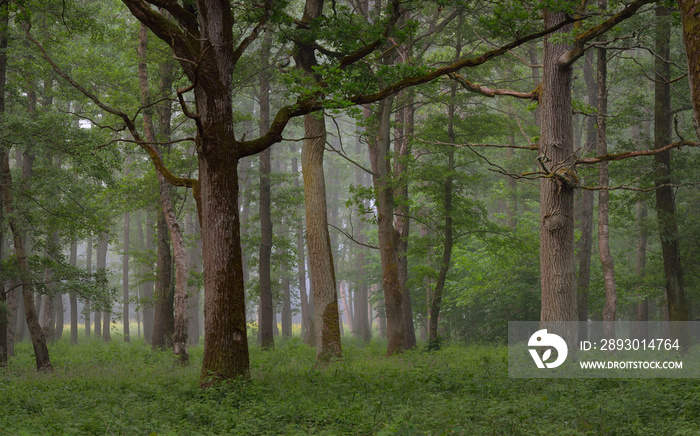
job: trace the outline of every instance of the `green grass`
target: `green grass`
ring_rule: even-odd
[[[235,382],[204,390],[198,387],[202,348],[191,349],[191,367],[176,367],[169,352],[153,352],[143,343],[122,344],[117,335],[113,343],[82,339],[77,348],[63,341],[52,344],[50,351],[56,371],[50,374],[36,374],[30,344],[19,344],[8,368],[0,374],[0,435],[73,434],[240,434],[244,435],[311,434],[384,434],[549,435],[560,434],[671,435],[700,434],[700,383],[696,380],[631,380],[609,379],[587,380],[508,380],[505,347],[451,345],[434,354],[416,350],[393,358],[384,358],[385,344],[376,341],[365,347],[350,339],[344,343],[344,358],[323,368],[314,367],[314,351],[293,338],[269,353],[251,348],[251,379],[247,382]]]

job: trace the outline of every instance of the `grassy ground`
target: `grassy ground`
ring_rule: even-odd
[[[0,373],[0,435],[75,434],[240,434],[244,435],[311,434],[383,434],[552,435],[556,434],[677,435],[700,434],[700,383],[696,380],[523,380],[507,379],[506,347],[450,346],[438,352],[413,351],[390,359],[383,357],[384,343],[373,343],[364,348],[350,339],[344,343],[344,358],[321,369],[314,367],[314,351],[294,339],[278,346],[274,352],[251,349],[252,369],[251,380],[203,390],[198,387],[202,348],[192,349],[192,366],[183,368],[173,365],[170,353],[155,353],[142,343],[122,344],[117,336],[112,344],[85,340],[77,348],[61,341],[52,345],[50,352],[56,371],[51,374],[36,374],[30,344],[20,344],[6,371]]]

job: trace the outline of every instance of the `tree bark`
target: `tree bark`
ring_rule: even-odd
[[[662,251],[666,286],[666,299],[668,307],[670,321],[685,321],[689,320],[685,291],[678,236],[678,226],[675,213],[676,208],[673,187],[667,186],[672,182],[671,157],[670,150],[654,155],[656,169],[655,186],[656,206]],[[656,8],[657,21],[655,40],[655,96],[654,147],[658,149],[671,142],[671,115],[670,64],[670,10],[660,6]],[[691,66],[690,71],[697,70],[697,65]],[[696,88],[693,93],[697,94]]]
[[[172,345],[173,351],[181,364],[187,364],[189,360],[187,348],[187,258],[183,236],[172,206],[170,187],[161,171],[157,171],[161,204],[158,229],[159,237],[159,262],[159,274],[162,274],[160,293],[158,294],[160,306],[156,305],[156,319],[154,320],[153,347]],[[138,69],[142,105],[147,106],[150,102],[146,57],[147,49],[147,27],[142,24],[139,39],[139,60]],[[169,102],[158,107],[160,137],[166,142],[170,140],[170,126],[172,110]],[[172,91],[172,64],[168,61],[161,65],[161,74],[160,93],[170,98]],[[144,109],[144,128],[146,140],[151,144],[156,143],[156,134],[153,124],[151,109]],[[175,287],[173,296],[172,283],[172,261],[175,265]],[[173,253],[171,258],[168,240],[168,233],[172,244]],[[156,153],[160,154],[159,146],[155,146]]]
[[[378,235],[382,268],[382,279],[384,299],[384,312],[386,317],[387,351],[388,356],[401,352],[404,348],[405,342],[402,308],[402,298],[403,294],[398,274],[398,264],[396,247],[397,237],[393,224],[394,212],[394,191],[392,185],[392,175],[389,158],[390,142],[390,129],[393,98],[387,98],[378,102],[377,109],[378,114],[376,136],[370,140],[369,149],[372,168],[377,213]]]
[[[143,325],[144,339],[146,343],[152,343],[154,316],[154,281],[145,281],[141,286],[141,308],[143,315]],[[139,219],[137,228],[141,244],[140,248],[149,253],[154,251],[153,241],[154,237],[154,228],[155,226],[153,214],[147,211],[145,214],[145,223]],[[151,275],[153,271],[153,265],[143,265],[141,272],[142,275]],[[144,237],[144,225],[146,228]]]
[[[700,5],[694,0],[677,0],[681,15],[683,33],[683,37],[688,63],[688,75],[690,86],[691,102],[693,106],[696,134],[700,139]]]
[[[404,327],[404,348],[409,349],[417,347],[410,292],[408,285],[408,245],[410,229],[410,218],[408,184],[408,160],[411,156],[410,139],[413,134],[413,111],[412,96],[409,89],[401,94],[408,101],[402,101],[403,107],[396,114],[397,133],[394,144],[395,154],[394,177],[396,181],[395,193],[396,199],[395,227],[397,235],[396,245],[399,282],[402,290],[402,320]]]
[[[91,336],[91,303],[89,299],[86,299],[84,306],[83,312],[85,320],[86,332],[86,336],[89,337]],[[92,237],[88,237],[86,241],[86,270],[88,274],[92,274],[92,250],[93,248]],[[99,336],[97,331],[99,322],[95,321],[95,335]]]
[[[576,308],[576,278],[574,260],[574,188],[567,183],[554,177],[541,178],[540,189],[540,260],[542,293],[541,318],[542,325],[550,325],[559,321],[570,321],[579,320]],[[574,155],[573,142],[571,89],[572,69],[569,65],[559,63],[559,58],[570,50],[565,37],[561,39],[560,35],[566,35],[572,30],[572,25],[565,25],[559,30],[544,38],[543,76],[542,91],[540,102],[541,117],[540,158],[550,174],[557,171],[574,171],[572,159]],[[544,26],[548,27],[562,23],[567,17],[566,13],[546,11],[544,15]],[[567,342],[573,344],[577,338],[574,331],[562,330],[558,334],[564,335]]]
[[[356,327],[355,331],[365,344],[371,340],[371,331],[369,319],[369,306],[368,285],[366,281],[365,264],[365,248],[360,246],[356,252],[356,265],[358,281],[356,285],[354,304],[355,321]],[[367,244],[367,238],[365,234],[365,223],[362,216],[358,215],[356,227],[360,243]],[[364,169],[356,168],[355,173],[355,186],[360,187],[366,186]],[[355,149],[356,156],[361,156],[364,151],[362,143],[360,139],[360,133],[358,127]]]
[[[129,293],[129,254],[130,232],[130,214],[127,210],[124,215],[124,231],[123,236],[124,252],[122,261],[123,309],[123,338],[126,343],[130,342],[129,309],[130,298]],[[127,155],[125,166],[125,178],[130,174],[131,156]]]
[[[271,217],[271,189],[270,184],[271,162],[271,149],[269,148],[259,154],[260,183],[259,188],[259,210],[261,233],[261,239],[259,249],[259,264],[258,268],[260,289],[260,319],[259,332],[262,349],[274,349],[274,306],[272,294],[271,269],[271,257],[273,228]],[[259,132],[261,136],[265,134],[269,128],[270,106],[269,96],[270,88],[269,60],[271,40],[271,35],[268,31],[265,36],[260,53],[260,60],[261,64],[259,97],[260,107]]]
[[[306,217],[306,232],[314,310],[317,360],[323,362],[342,355],[339,313],[334,265],[328,225],[325,179],[323,167],[323,158],[326,140],[326,129],[323,114],[304,115],[305,136],[302,147],[302,170],[304,182],[304,190]],[[314,77],[313,67],[317,65],[314,48],[309,46],[299,45],[296,61],[308,76]],[[320,17],[323,9],[323,0],[307,0],[302,21],[308,23]]]
[[[316,342],[315,334],[314,319],[307,297],[306,274],[306,262],[304,242],[304,227],[299,227],[296,234],[297,258],[297,277],[299,285],[302,322],[304,336],[303,338],[305,343],[310,346],[315,346]],[[292,145],[292,171],[294,175],[294,186],[297,190],[300,186],[298,172],[298,163],[296,155],[297,151],[296,145]]]
[[[604,189],[599,191],[598,218],[598,241],[599,255],[602,266],[605,290],[605,301],[602,316],[605,338],[615,338],[615,332],[614,324],[617,308],[617,296],[615,279],[614,262],[610,249],[609,238],[609,191]],[[597,82],[598,94],[597,131],[597,152],[602,157],[608,153],[607,140],[607,50],[603,47],[596,48],[597,56]],[[599,163],[599,185],[606,188],[609,183],[608,161]],[[607,7],[607,0],[599,0],[599,9],[604,11]]]

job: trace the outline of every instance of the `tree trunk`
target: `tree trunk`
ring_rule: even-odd
[[[87,338],[91,336],[91,305],[90,300],[86,299],[84,306],[83,312],[85,320],[86,334]],[[92,241],[92,237],[88,237],[86,241],[86,270],[88,274],[92,274],[92,252],[93,246]],[[97,325],[95,325],[95,335],[98,336],[97,329]],[[96,320],[95,324],[98,324]]]
[[[645,226],[647,214],[646,204],[640,200],[636,205],[636,220],[638,228],[638,234],[636,250],[635,272],[640,280],[645,276],[647,237]],[[640,340],[648,338],[648,330],[645,322],[649,320],[649,300],[646,295],[642,295],[642,297],[635,307],[635,321],[638,321],[637,328],[635,332],[635,337]]]
[[[130,231],[130,214],[127,210],[124,215],[124,231],[123,236],[124,252],[122,261],[123,309],[123,338],[125,342],[130,342],[129,309],[130,298],[129,293],[129,253]],[[130,174],[131,156],[127,155],[125,166],[125,177]]]
[[[408,285],[408,245],[410,229],[408,187],[408,160],[411,156],[410,139],[413,134],[413,113],[412,96],[410,91],[405,91],[401,94],[407,101],[402,102],[404,106],[396,114],[397,133],[394,144],[395,156],[395,177],[396,183],[395,194],[397,203],[396,207],[395,222],[397,237],[396,247],[399,282],[402,290],[402,320],[404,328],[404,348],[409,349],[416,347],[416,340],[410,292]]]
[[[576,306],[576,279],[574,259],[574,189],[566,180],[552,176],[540,179],[540,260],[542,293],[541,306],[541,322],[546,325],[559,321],[578,321]],[[561,37],[572,30],[572,25],[565,25],[559,30],[544,38],[543,77],[540,105],[541,131],[539,151],[541,160],[550,174],[560,171],[564,173],[575,171],[572,160],[574,156],[573,141],[571,89],[572,71],[571,67],[558,63],[559,57],[568,51],[569,45]],[[544,27],[550,27],[566,20],[567,14],[559,12],[544,12]],[[577,338],[574,331],[560,331],[559,335],[564,335],[567,342],[573,344]]]
[[[690,86],[691,102],[693,106],[696,134],[700,139],[700,5],[694,0],[678,0],[682,23],[684,44],[688,62],[688,74]]]
[[[10,171],[8,150],[4,147],[0,152],[2,180],[2,192],[5,211],[9,226],[13,234],[15,255],[17,259],[18,270],[23,277],[22,282],[22,292],[27,322],[32,340],[37,370],[42,371],[53,371],[50,360],[45,336],[42,331],[36,311],[32,287],[29,281],[29,269],[21,231],[15,213],[13,198],[13,192],[12,177]],[[31,172],[33,157],[25,153],[23,161],[22,178],[26,179]],[[0,111],[4,110],[4,97],[2,100]]]
[[[158,212],[157,235],[157,250],[158,254],[156,286],[154,292],[154,320],[152,338],[152,347],[155,349],[162,349],[172,347],[172,336],[174,329],[173,300],[170,294],[172,277],[172,257],[170,249],[169,237],[165,220],[161,209]]]
[[[384,311],[386,318],[388,344],[387,349],[387,356],[403,351],[405,340],[402,309],[402,298],[403,294],[398,274],[398,263],[396,247],[397,235],[393,225],[394,211],[394,190],[392,186],[392,174],[389,161],[391,115],[393,103],[392,97],[379,101],[377,107],[378,115],[376,137],[371,140],[369,145],[377,212],[378,235],[382,268],[382,279],[384,299]]]
[[[317,360],[323,362],[342,355],[339,313],[334,265],[328,225],[325,180],[323,165],[323,158],[326,140],[326,128],[323,113],[304,115],[305,136],[302,147],[302,170],[304,182],[304,190],[306,217],[306,231],[311,283],[313,298]],[[310,77],[314,77],[313,68],[317,65],[314,47],[299,45],[296,60],[300,67]],[[307,0],[302,22],[308,23],[320,17],[323,9],[323,2],[319,0]]]
[[[354,311],[355,315],[356,335],[361,338],[364,343],[368,343],[371,339],[371,331],[369,319],[369,308],[368,285],[365,270],[365,247],[359,246],[356,252],[356,265],[358,281],[356,285],[354,303],[355,307]],[[362,216],[358,214],[358,218],[356,226],[359,242],[365,244],[367,243],[367,237],[365,234],[365,223]],[[362,187],[366,186],[364,169],[356,168],[355,173],[355,186]],[[360,139],[360,133],[358,129],[355,147],[355,152],[356,156],[361,156],[363,152],[363,145]]]
[[[303,339],[306,344],[310,346],[315,346],[316,342],[315,335],[315,329],[313,319],[313,315],[307,298],[306,275],[306,263],[304,241],[303,226],[297,229],[296,241],[297,249],[298,263],[297,271],[300,295],[300,304],[301,308],[302,324],[304,335]],[[298,172],[298,164],[296,154],[297,150],[296,145],[292,145],[292,172],[294,175],[294,186],[297,190],[300,186]]]
[[[598,220],[598,244],[600,260],[602,265],[605,290],[605,301],[602,316],[605,338],[615,338],[615,328],[614,324],[617,307],[617,296],[614,269],[614,260],[610,251],[609,238],[609,191],[604,189],[599,191]],[[607,138],[607,50],[601,47],[596,49],[597,55],[598,110],[596,119],[597,123],[597,153],[602,156],[608,154]],[[599,185],[606,188],[609,183],[608,162],[601,162],[599,166]],[[599,0],[599,8],[604,11],[607,7],[607,0]]]
[[[326,361],[333,357],[340,357],[342,353],[340,337],[339,315],[334,265],[328,230],[325,181],[323,169],[323,158],[326,134],[325,121],[316,114],[304,116],[305,134],[302,150],[302,169],[304,180],[304,192],[306,212],[306,232],[310,266],[311,286],[313,294],[314,319],[317,355],[318,361]]]
[[[71,329],[71,344],[78,344],[78,308],[77,297],[75,291],[70,291],[69,294],[70,309]],[[76,267],[77,265],[77,253],[78,245],[77,240],[73,240],[71,244],[70,251],[70,256],[69,261],[71,266]]]
[[[104,305],[102,308],[102,338],[105,343],[111,341],[111,330],[110,326],[111,320],[111,299],[108,291],[107,276],[107,261],[108,243],[109,234],[103,233],[100,237],[97,248],[97,255],[96,264],[99,275],[100,273],[105,281],[104,296]]]
[[[183,237],[172,206],[170,187],[161,172],[157,171],[159,186],[161,210],[158,229],[159,233],[159,260],[167,261],[158,272],[168,269],[167,287],[161,288],[162,305],[160,309],[163,345],[172,345],[174,353],[181,364],[187,364],[189,359],[187,347],[187,257]],[[139,81],[142,105],[148,105],[150,100],[146,60],[147,46],[147,28],[142,23],[139,40]],[[160,137],[166,142],[170,140],[170,126],[172,111],[170,103],[158,106]],[[172,75],[173,65],[169,60],[161,65],[161,75],[160,92],[167,98],[171,97],[173,80]],[[144,111],[144,128],[146,140],[153,145],[157,141],[152,118],[152,110],[149,108]],[[175,286],[174,295],[171,289],[172,271],[172,260],[175,264]],[[168,232],[172,243],[173,252],[171,261],[167,242]],[[161,337],[156,337],[154,320],[154,347],[160,346]],[[156,153],[160,154],[159,146],[155,146]],[[167,256],[161,250],[168,250]],[[160,282],[165,287],[165,281]],[[173,315],[173,302],[175,311]]]
[[[273,230],[271,216],[271,189],[270,184],[271,162],[271,149],[269,148],[259,154],[260,183],[259,188],[259,210],[261,233],[261,239],[259,249],[259,265],[258,269],[260,289],[260,318],[259,331],[262,349],[274,349],[273,325],[274,321],[274,306],[272,294],[271,271],[271,255]],[[261,70],[259,96],[260,108],[259,131],[261,136],[265,134],[269,128],[270,106],[269,96],[270,86],[269,60],[271,40],[271,33],[267,32],[264,39],[260,53]]]
[[[685,291],[678,236],[678,226],[675,214],[676,207],[673,189],[670,185],[672,181],[671,156],[669,151],[655,155],[656,176],[655,181],[656,206],[663,257],[664,271],[666,282],[666,297],[670,321],[685,321],[689,320]],[[658,22],[656,29],[655,66],[655,98],[654,145],[656,149],[671,143],[671,119],[670,66],[670,10],[663,7],[656,7],[656,14]],[[691,71],[696,67],[691,67]]]
[[[579,321],[584,322],[588,320],[588,295],[590,283],[591,258],[592,254],[593,226],[594,191],[583,190],[580,208],[580,230],[581,236],[579,240],[578,255],[578,261],[579,265],[576,285]],[[584,59],[583,74],[588,93],[588,104],[592,107],[598,107],[598,93],[597,84],[593,72],[594,51],[589,50]],[[587,116],[586,140],[584,144],[584,153],[589,156],[596,151],[597,132],[595,116]],[[578,338],[582,341],[588,339],[588,328],[580,328]]]
[[[143,316],[143,325],[144,339],[146,343],[152,343],[154,318],[154,281],[146,281],[141,286],[141,305]],[[138,228],[139,238],[141,242],[140,248],[149,253],[153,252],[154,248],[153,244],[155,223],[153,214],[150,212],[145,212],[145,223],[138,219]],[[153,265],[143,265],[141,272],[142,275],[151,275],[153,271]],[[144,237],[144,224],[146,228]]]

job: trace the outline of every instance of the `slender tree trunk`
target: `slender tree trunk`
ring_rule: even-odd
[[[129,293],[129,254],[130,232],[130,213],[127,211],[124,215],[124,231],[123,236],[124,252],[122,261],[123,309],[123,337],[125,342],[130,342],[129,309],[130,298]],[[125,167],[125,178],[130,174],[131,156],[127,155]]]
[[[170,192],[170,185],[166,182],[162,173],[158,171],[161,211],[159,215],[159,262],[159,274],[163,274],[158,295],[160,312],[156,311],[156,320],[154,320],[153,347],[172,345],[173,351],[181,364],[187,364],[189,358],[187,347],[187,257],[181,230],[173,209]],[[142,23],[139,40],[139,81],[141,93],[141,101],[144,106],[150,102],[147,66],[145,61],[147,50],[147,28]],[[159,106],[159,126],[162,140],[170,141],[170,126],[172,111],[170,103]],[[172,62],[167,62],[161,65],[161,77],[160,92],[169,98],[172,93]],[[150,108],[144,112],[145,138],[151,145],[157,141]],[[172,266],[173,260],[175,267],[175,290],[171,290]],[[172,243],[173,254],[171,259],[168,241],[168,233]],[[155,322],[160,315],[160,323]],[[156,146],[157,154],[161,151]]]
[[[91,336],[91,304],[89,299],[86,299],[84,306],[83,313],[85,321],[86,334],[87,338]],[[92,241],[92,237],[88,237],[86,241],[86,271],[88,274],[92,274],[92,250],[93,246]],[[97,326],[95,326],[95,335],[98,335],[97,330]]]
[[[141,301],[143,317],[143,325],[144,339],[146,343],[152,343],[154,316],[154,281],[145,281],[141,286]],[[141,248],[150,254],[154,249],[154,230],[155,226],[154,219],[154,215],[150,212],[145,212],[145,223],[140,220],[137,228],[139,233],[139,238],[141,242]],[[143,265],[141,272],[142,275],[151,275],[153,271],[153,265]],[[144,237],[144,225],[146,228]]]
[[[164,349],[172,346],[172,336],[174,328],[173,302],[170,293],[172,277],[172,259],[166,222],[160,209],[158,213],[157,234],[157,250],[158,254],[156,286],[154,293],[154,318],[152,338],[152,347],[155,349]]]
[[[399,279],[396,243],[398,238],[393,225],[394,211],[394,190],[392,186],[392,176],[389,157],[390,141],[390,125],[393,102],[392,97],[379,101],[377,106],[378,116],[376,135],[370,142],[369,147],[372,166],[377,213],[378,235],[382,268],[382,280],[384,296],[384,311],[386,318],[388,344],[387,349],[387,355],[398,353],[404,348],[405,340],[402,309],[402,299],[403,293]]]
[[[361,338],[364,343],[368,343],[371,339],[371,332],[369,316],[369,307],[368,286],[365,275],[365,248],[360,246],[356,252],[356,265],[358,281],[356,286],[354,302],[355,308],[354,312],[356,316],[355,322],[356,326],[355,332]],[[359,242],[367,244],[367,238],[365,234],[365,223],[359,214],[356,226]],[[359,187],[366,186],[364,169],[356,168],[355,173],[355,185]],[[355,152],[356,156],[361,156],[364,151],[364,147],[360,140],[360,133],[358,130],[355,148]]]
[[[584,322],[588,320],[588,294],[590,283],[591,257],[592,253],[594,192],[590,190],[583,190],[580,209],[580,230],[581,236],[579,240],[578,258],[577,297],[579,321]],[[588,105],[598,108],[598,93],[597,84],[593,74],[593,66],[594,52],[589,50],[584,59],[583,73],[588,93]],[[597,134],[596,119],[592,115],[587,117],[586,140],[584,146],[584,152],[590,156],[596,149]],[[588,328],[579,328],[579,340],[588,340]]]
[[[23,239],[17,218],[15,214],[12,178],[10,171],[8,150],[4,148],[0,152],[2,180],[2,192],[5,211],[9,226],[14,238],[14,248],[18,269],[22,277],[22,291],[27,322],[32,340],[37,370],[42,371],[53,371],[50,360],[45,336],[42,331],[36,311],[33,293],[29,279],[29,269]],[[33,158],[26,153],[23,160],[22,178],[26,179],[30,175]],[[4,112],[4,92],[0,92],[2,96],[0,111]]]
[[[102,307],[102,338],[105,343],[111,341],[111,330],[110,326],[111,320],[111,299],[107,289],[108,285],[106,282],[107,278],[107,262],[108,242],[109,234],[103,233],[100,237],[97,248],[97,255],[96,264],[98,272],[102,276],[105,281],[104,307]]]
[[[394,177],[396,181],[395,193],[397,202],[396,206],[395,225],[397,236],[396,249],[399,281],[402,291],[402,320],[404,328],[404,348],[409,349],[416,347],[416,339],[410,293],[408,286],[408,245],[410,229],[408,187],[408,160],[411,156],[410,139],[413,134],[413,113],[412,96],[409,91],[401,93],[407,101],[403,101],[404,106],[396,113],[397,134],[394,143],[395,154]]]
[[[636,205],[636,220],[638,228],[638,234],[636,250],[636,255],[635,270],[636,274],[641,281],[645,275],[647,239],[647,234],[645,224],[647,213],[646,204],[640,200]],[[648,330],[645,322],[649,320],[649,299],[646,295],[642,295],[640,300],[635,307],[635,321],[638,321],[635,337],[640,340],[648,338]]]
[[[70,308],[71,330],[71,344],[78,344],[78,310],[77,297],[75,291],[70,291],[69,294]],[[77,265],[77,253],[78,245],[77,240],[73,240],[71,244],[70,251],[70,256],[69,261],[71,266],[76,267]]]
[[[605,338],[615,338],[615,328],[614,324],[617,308],[617,296],[614,269],[614,260],[610,251],[609,238],[609,191],[604,189],[599,191],[598,220],[598,242],[599,254],[603,270],[605,290],[605,301],[602,315]],[[597,142],[598,154],[602,156],[608,154],[607,138],[607,50],[601,46],[597,50],[597,74],[598,96],[597,129]],[[609,181],[608,162],[601,162],[599,166],[599,185],[607,188]],[[604,11],[607,7],[607,0],[599,0],[599,8]]]
[[[271,216],[271,189],[270,184],[271,162],[271,149],[269,148],[259,154],[260,183],[259,194],[259,210],[261,233],[261,240],[259,248],[259,263],[260,305],[260,318],[259,331],[262,349],[274,349],[274,306],[272,294],[271,267],[272,236],[273,232]],[[267,32],[265,36],[260,54],[261,67],[259,96],[260,108],[259,131],[261,137],[269,130],[270,103],[269,99],[270,85],[269,61],[271,41],[271,33]]]
[[[667,186],[672,182],[671,157],[670,151],[655,155],[656,174],[655,183],[656,204],[666,283],[666,297],[670,321],[685,321],[689,320],[680,255],[678,233],[678,226],[675,212],[676,208],[673,187]],[[670,10],[660,6],[656,8],[657,24],[656,28],[655,65],[655,99],[654,148],[660,148],[671,143],[671,122],[670,63]],[[691,66],[690,71],[694,71],[698,66]],[[693,94],[698,94],[696,89]]]
[[[576,305],[576,274],[574,260],[574,188],[567,179],[551,176],[540,180],[540,260],[542,293],[541,318],[542,325],[550,325],[554,322],[579,320]],[[544,48],[542,93],[540,101],[541,119],[540,156],[549,173],[563,172],[564,176],[574,171],[572,159],[574,155],[573,142],[571,88],[572,68],[558,62],[561,55],[568,51],[570,45],[559,37],[572,31],[572,25],[565,25],[559,30],[544,38]],[[545,11],[544,26],[549,27],[560,23],[567,18],[566,13]],[[567,342],[573,344],[577,338],[575,331],[559,330],[559,334],[564,335]]]

